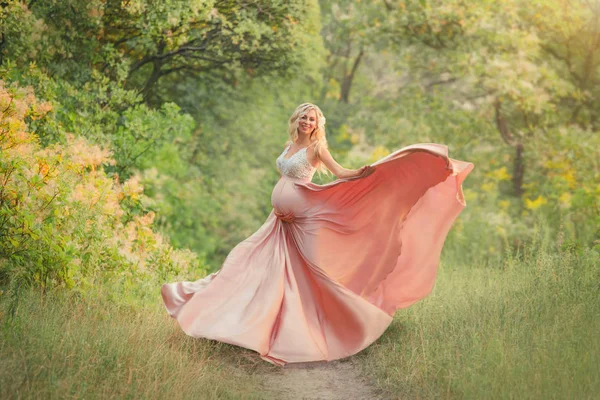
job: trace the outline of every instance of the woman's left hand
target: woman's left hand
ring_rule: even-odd
[[[295,215],[291,212],[290,212],[286,214],[278,211],[279,210],[274,210],[274,212],[277,218],[278,218],[283,222],[289,223],[293,223],[295,220]]]
[[[370,165],[366,165],[358,169],[358,172],[357,177],[364,178],[370,175],[375,171],[375,167]]]

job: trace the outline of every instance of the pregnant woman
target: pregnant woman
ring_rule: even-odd
[[[289,119],[289,141],[275,163],[281,175],[271,195],[273,209],[264,223],[256,232],[233,248],[218,271],[198,280],[163,284],[162,297],[169,315],[177,320],[183,331],[190,336],[213,339],[254,350],[266,361],[282,366],[288,363],[339,359],[359,352],[378,338],[391,323],[396,309],[407,307],[428,295],[433,288],[444,241],[453,222],[465,206],[461,183],[473,168],[473,164],[448,158],[447,146],[431,143],[413,145],[397,150],[369,166],[354,170],[343,168],[333,158],[327,148],[324,116],[318,106],[306,102],[297,108]],[[310,182],[316,170],[326,168],[339,179],[321,186]]]

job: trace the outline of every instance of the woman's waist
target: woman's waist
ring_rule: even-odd
[[[294,182],[300,182],[307,183],[312,181],[312,177],[293,177],[282,173],[280,179],[288,180]]]

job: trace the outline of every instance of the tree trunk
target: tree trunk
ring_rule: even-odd
[[[362,57],[365,51],[361,49],[358,55],[354,61],[353,66],[349,74],[345,74],[341,86],[340,101],[345,103],[349,103],[349,95],[355,73],[360,63]]]
[[[151,73],[146,82],[141,92],[145,101],[148,100],[154,86],[162,75],[162,65],[163,65],[162,61],[156,60],[152,62],[153,69]]]
[[[513,192],[516,197],[521,197],[523,194],[524,166],[524,147],[521,141],[522,139],[513,135],[501,111],[501,102],[498,98],[494,101],[495,117],[496,126],[504,142],[515,149],[515,156],[513,166],[512,182],[513,186]]]
[[[523,154],[524,148],[522,143],[517,143],[515,146],[515,157],[513,167],[513,175],[512,179],[513,187],[514,196],[521,197],[523,194],[524,165],[524,156]]]

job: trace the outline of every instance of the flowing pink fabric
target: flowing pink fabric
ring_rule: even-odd
[[[366,178],[339,179],[326,185],[312,184],[309,179],[299,179],[282,176],[272,191],[272,206],[283,213],[293,213],[294,222],[283,222],[272,210],[265,223],[251,236],[233,248],[218,271],[194,282],[179,282],[162,285],[162,296],[168,313],[177,320],[184,332],[190,336],[208,338],[256,350],[264,360],[277,364],[339,359],[359,352],[378,338],[390,324],[396,309],[407,307],[428,295],[433,288],[444,241],[453,222],[465,206],[461,183],[473,168],[473,164],[448,158],[448,147],[438,144],[417,144],[400,149],[374,163],[375,171]]]

